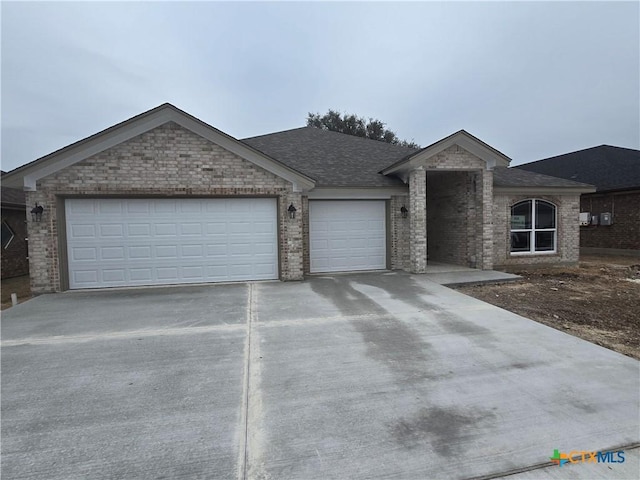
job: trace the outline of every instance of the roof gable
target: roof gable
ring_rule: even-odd
[[[497,166],[501,166],[505,167],[509,165],[511,159],[505,155],[464,130],[459,131],[405,157],[399,161],[383,169],[381,173],[388,175],[393,173],[402,177],[406,177],[409,171],[414,169],[424,164],[428,159],[449,148],[456,145],[462,148],[485,162],[488,169],[492,169]]]
[[[598,191],[624,190],[640,188],[640,150],[604,145],[599,146],[544,159],[514,167],[519,169],[595,185]]]
[[[266,170],[292,183],[296,191],[313,188],[315,181],[309,177],[213,127],[170,104],[166,103],[50,154],[3,175],[2,181],[5,186],[22,187],[28,190],[35,190],[36,182],[40,179],[137,136],[169,122],[173,122]]]

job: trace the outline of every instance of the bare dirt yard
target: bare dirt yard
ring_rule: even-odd
[[[618,352],[640,360],[640,257],[583,256],[578,267],[555,267],[516,271],[524,279],[511,283],[456,287],[458,291],[544,324]]]
[[[1,309],[3,310],[12,306],[11,297],[11,293],[16,293],[18,298],[18,302],[21,303],[31,298],[30,284],[28,275],[17,277],[6,279],[2,279],[0,292],[1,300]]]

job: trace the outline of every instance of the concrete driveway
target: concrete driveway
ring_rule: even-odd
[[[493,478],[523,472],[511,478],[637,478],[640,404],[640,363],[448,289],[420,276],[391,273],[316,277],[304,283],[265,283],[80,292],[42,296],[2,313],[2,473],[5,478],[253,478],[257,479],[372,478]],[[563,452],[625,450],[626,463],[547,466],[555,448]]]

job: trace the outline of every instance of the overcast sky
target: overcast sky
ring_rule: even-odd
[[[2,1],[2,19],[2,170],[12,169],[167,101],[238,139],[303,126],[308,112],[324,112],[330,108],[382,120],[400,136],[425,146],[463,128],[512,158],[514,165],[601,144],[640,148],[640,3],[589,2],[551,3],[496,2],[492,3],[185,3],[14,3]]]

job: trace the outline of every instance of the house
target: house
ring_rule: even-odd
[[[602,253],[640,255],[640,150],[602,145],[521,165],[515,168],[595,185],[597,191],[590,193],[585,193],[581,196],[580,209],[583,216],[580,237],[581,252],[586,253]]]
[[[7,188],[3,187],[0,191],[1,195],[1,246],[2,250],[1,257],[1,278],[8,278],[25,275],[29,273],[28,259],[27,236],[25,195],[22,189]],[[2,176],[6,173],[2,171]]]
[[[167,103],[16,169],[2,180],[8,186],[25,188],[29,206],[42,206],[42,214],[29,219],[29,254],[32,290],[37,293],[97,287],[277,279],[301,280],[309,273],[394,269],[424,274],[429,262],[446,262],[481,269],[503,268],[532,263],[574,263],[578,260],[579,194],[595,190],[585,184],[507,168],[511,159],[463,130],[422,149],[413,150],[366,139],[306,127],[242,140],[238,140]]]

